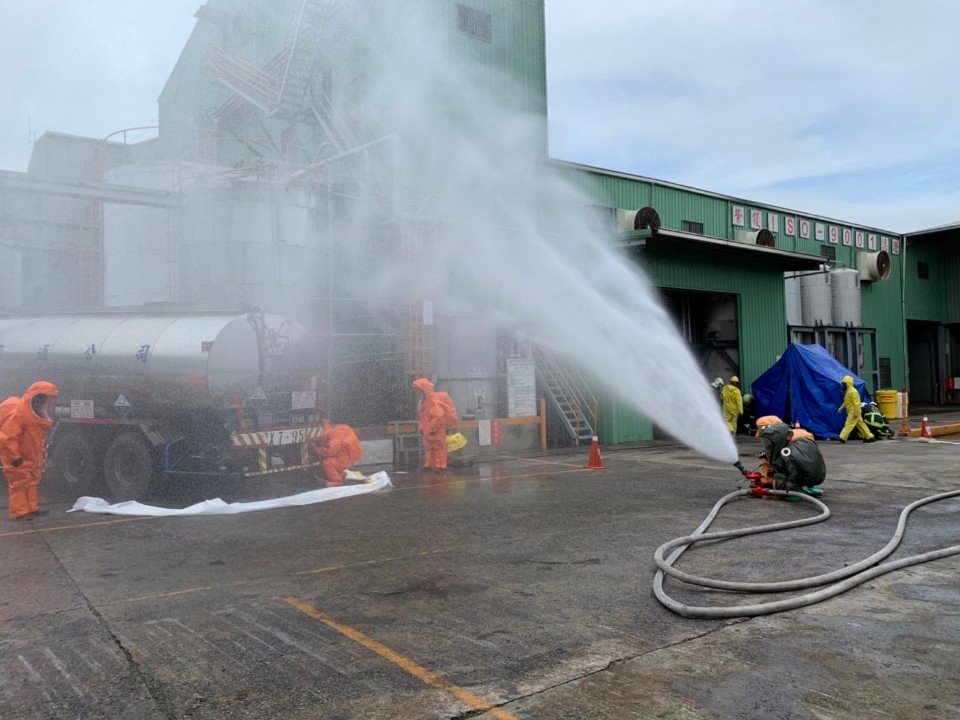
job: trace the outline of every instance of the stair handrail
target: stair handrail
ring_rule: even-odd
[[[582,437],[581,430],[586,429],[592,435],[597,427],[599,408],[599,402],[575,366],[560,363],[552,354],[540,348],[534,348],[538,367],[543,366],[544,372],[554,380],[561,397],[552,399],[559,405],[565,405],[574,417],[577,426],[573,426],[564,415],[565,422],[578,442]],[[549,393],[553,394],[555,390],[548,388]]]

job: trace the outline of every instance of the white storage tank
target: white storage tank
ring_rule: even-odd
[[[260,304],[270,308],[303,309],[304,299],[316,296],[318,287],[326,278],[320,274],[327,268],[320,254],[317,230],[312,208],[314,196],[304,190],[251,179],[236,179],[226,187],[196,188],[182,197],[182,237],[180,257],[181,300],[188,302],[225,304],[229,306]]]
[[[862,310],[860,286],[860,272],[855,269],[839,269],[830,273],[830,278],[833,312],[833,324],[837,326],[850,327],[862,327]]]
[[[784,280],[786,304],[787,322],[788,326],[798,326],[802,324],[802,309],[800,277],[803,274],[799,272],[786,272],[784,275]]]
[[[299,188],[267,182],[229,168],[192,163],[168,163],[160,162],[119,167],[107,172],[106,180],[111,183],[174,192],[178,201],[176,209],[107,203],[104,210],[104,298],[107,306],[138,306],[148,303],[188,303],[211,307],[239,307],[251,305],[302,311],[304,299],[315,296],[324,266],[319,253],[313,194]]]
[[[831,280],[829,272],[801,274],[800,285],[802,312],[802,325],[811,327],[829,325],[833,324]]]
[[[104,203],[104,304],[108,306],[137,306],[148,303],[180,302],[180,269],[179,254],[180,220],[178,212],[174,209],[131,204]],[[194,163],[151,162],[115,167],[105,173],[105,181],[113,184],[173,192],[186,192],[198,182],[206,182],[208,178],[217,178],[221,169]]]
[[[0,307],[8,309],[19,308],[22,304],[22,276],[23,272],[21,252],[19,248],[0,243],[0,268],[3,268],[4,278],[0,285]]]

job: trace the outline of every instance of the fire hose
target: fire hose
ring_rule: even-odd
[[[680,616],[695,618],[729,618],[759,616],[807,606],[831,598],[885,573],[933,560],[960,554],[960,545],[953,546],[880,564],[876,564],[893,553],[902,539],[910,512],[921,506],[960,495],[959,489],[920,499],[908,505],[901,511],[895,533],[886,546],[872,555],[850,566],[820,575],[777,582],[739,582],[718,580],[694,575],[676,569],[673,565],[688,547],[698,542],[727,539],[815,524],[830,518],[830,510],[823,502],[809,495],[782,490],[766,490],[763,494],[784,497],[793,496],[816,505],[822,512],[818,515],[790,521],[709,533],[705,532],[724,505],[736,499],[757,494],[753,489],[743,489],[729,494],[719,499],[703,522],[692,534],[669,541],[656,550],[654,557],[659,568],[653,582],[653,590],[656,597],[664,606]],[[663,582],[665,574],[689,584],[715,589],[741,592],[764,593],[814,588],[833,583],[818,590],[782,600],[727,607],[691,606],[675,601],[664,591]],[[672,549],[671,555],[663,558]]]

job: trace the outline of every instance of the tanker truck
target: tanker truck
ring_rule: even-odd
[[[312,467],[307,444],[321,434],[320,397],[322,390],[317,349],[304,326],[287,317],[261,312],[166,312],[140,309],[0,317],[0,399],[21,394],[36,380],[48,380],[59,386],[54,427],[48,434],[47,464],[41,489],[72,499],[95,491],[114,501],[140,499],[172,477],[248,478]]]

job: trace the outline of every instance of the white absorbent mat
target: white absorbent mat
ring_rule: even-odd
[[[393,485],[385,471],[374,473],[361,484],[318,489],[290,496],[258,501],[226,503],[220,498],[207,500],[184,508],[166,508],[147,505],[134,501],[109,504],[105,499],[86,496],[78,498],[74,505],[68,512],[83,511],[88,513],[144,516],[184,516],[236,514],[276,508],[307,505],[376,491]]]

